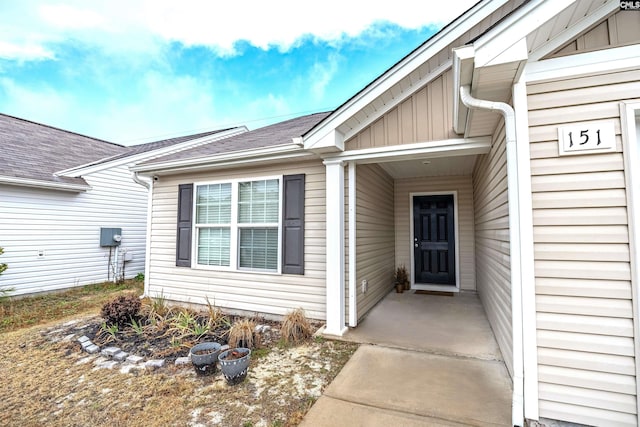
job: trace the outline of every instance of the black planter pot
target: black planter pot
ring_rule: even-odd
[[[237,347],[225,351],[219,354],[218,358],[221,370],[225,378],[230,385],[234,385],[243,381],[247,374],[250,362],[251,351],[249,348]],[[233,352],[238,352],[245,355],[243,357],[232,359],[226,359]]]
[[[221,345],[216,342],[203,342],[192,347],[189,354],[195,371],[197,375],[204,376],[213,375],[216,371],[216,365],[218,357],[220,353]],[[202,354],[195,354],[197,353],[204,353]]]

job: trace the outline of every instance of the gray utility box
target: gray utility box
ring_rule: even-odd
[[[100,247],[106,247],[119,246],[121,242],[122,234],[121,228],[104,228],[104,227],[100,229]]]

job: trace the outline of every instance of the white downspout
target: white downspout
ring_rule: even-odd
[[[504,116],[505,128],[509,208],[510,252],[511,267],[510,271],[511,287],[512,334],[513,345],[512,349],[513,367],[512,423],[515,426],[523,426],[524,416],[524,399],[523,395],[524,383],[524,364],[522,328],[523,324],[521,278],[520,229],[520,212],[518,200],[518,168],[516,148],[516,135],[515,114],[513,108],[506,103],[475,99],[470,92],[470,85],[460,86],[460,98],[464,105],[472,109],[480,109],[499,112]]]
[[[149,297],[149,284],[150,276],[149,278],[150,262],[151,240],[152,207],[152,202],[153,186],[154,180],[147,181],[140,179],[137,172],[133,172],[133,181],[148,189],[148,193],[147,197],[148,199],[146,228],[145,245],[145,256],[144,279],[143,297]]]

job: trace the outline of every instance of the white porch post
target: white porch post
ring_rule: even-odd
[[[345,322],[345,298],[344,243],[344,163],[339,160],[325,160],[326,174],[326,295],[326,323],[325,334],[340,336],[346,331]]]

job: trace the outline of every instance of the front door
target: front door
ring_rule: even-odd
[[[414,271],[415,283],[420,284],[456,285],[455,274],[455,257],[454,214],[453,195],[435,195],[431,196],[413,196],[414,245]]]

